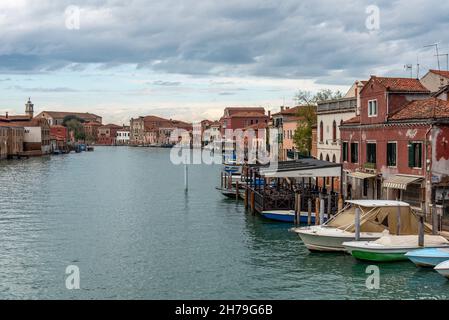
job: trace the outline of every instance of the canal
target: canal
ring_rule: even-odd
[[[416,298],[445,299],[449,298],[449,282],[435,272],[417,268],[411,263],[380,264],[380,290],[368,290],[365,285],[367,264],[355,261],[351,256],[336,254],[310,254],[296,235],[288,232],[289,224],[274,223],[246,213],[242,203],[225,199],[214,189],[219,183],[219,166],[193,165],[189,167],[189,192],[184,192],[184,167],[171,164],[168,149],[113,147],[96,147],[95,152],[0,162],[0,298],[53,299],[266,299],[411,299]],[[70,265],[78,266],[80,271],[80,290],[67,290],[65,268]]]

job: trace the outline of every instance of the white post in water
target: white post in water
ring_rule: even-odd
[[[320,225],[324,224],[324,215],[325,209],[324,204],[325,206],[325,202],[324,198],[321,198],[320,203],[320,213],[319,217],[320,221]]]
[[[360,221],[361,209],[357,207],[355,210],[355,240],[358,241],[360,240]]]
[[[185,192],[189,191],[188,190],[188,168],[187,164],[185,164],[184,171],[184,176],[185,188]]]

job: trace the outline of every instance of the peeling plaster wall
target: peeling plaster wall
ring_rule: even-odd
[[[432,147],[432,175],[437,177],[441,180],[449,178],[449,126],[441,126],[433,129],[431,134],[432,140],[431,139]]]

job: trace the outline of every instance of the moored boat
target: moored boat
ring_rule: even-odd
[[[272,220],[276,221],[294,223],[295,219],[295,211],[293,210],[264,210],[266,211],[262,211],[261,215],[266,218]],[[308,213],[306,212],[301,212],[300,215],[300,224],[307,224],[308,222]],[[311,218],[311,223],[315,225],[315,213],[312,213]]]
[[[435,270],[440,274],[445,277],[449,279],[449,260],[448,260],[441,263],[436,266],[435,266],[434,270]]]
[[[292,231],[296,232],[309,250],[313,251],[346,252],[342,243],[355,240],[355,210],[359,208],[361,212],[360,221],[360,241],[370,241],[378,239],[384,235],[395,232],[397,228],[397,215],[400,214],[401,222],[400,226],[401,232],[406,234],[411,233],[417,230],[417,226],[412,221],[409,204],[401,201],[380,200],[350,200],[345,207],[332,218],[323,225],[297,228],[293,228]]]
[[[434,267],[439,264],[449,259],[449,248],[426,248],[422,249],[410,251],[405,254],[406,257],[418,266],[425,267]]]
[[[391,262],[395,261],[408,260],[406,254],[407,252],[421,248],[418,243],[418,235],[386,235],[374,241],[355,241],[343,243],[345,250],[357,259],[378,262]],[[424,235],[424,248],[449,248],[449,241],[442,237],[437,235]]]

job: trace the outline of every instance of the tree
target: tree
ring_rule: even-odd
[[[312,146],[312,127],[317,124],[317,118],[316,111],[317,103],[323,101],[337,99],[342,97],[342,93],[339,91],[335,92],[329,89],[323,89],[313,95],[310,91],[299,90],[295,96],[298,105],[301,105],[298,111],[297,116],[301,118],[299,121],[293,137],[294,142],[299,152],[310,155],[310,153]]]
[[[75,139],[80,140],[85,140],[86,136],[85,135],[84,128],[82,124],[85,121],[73,115],[69,115],[64,118],[63,122],[63,126],[67,127],[68,131],[73,131]]]

